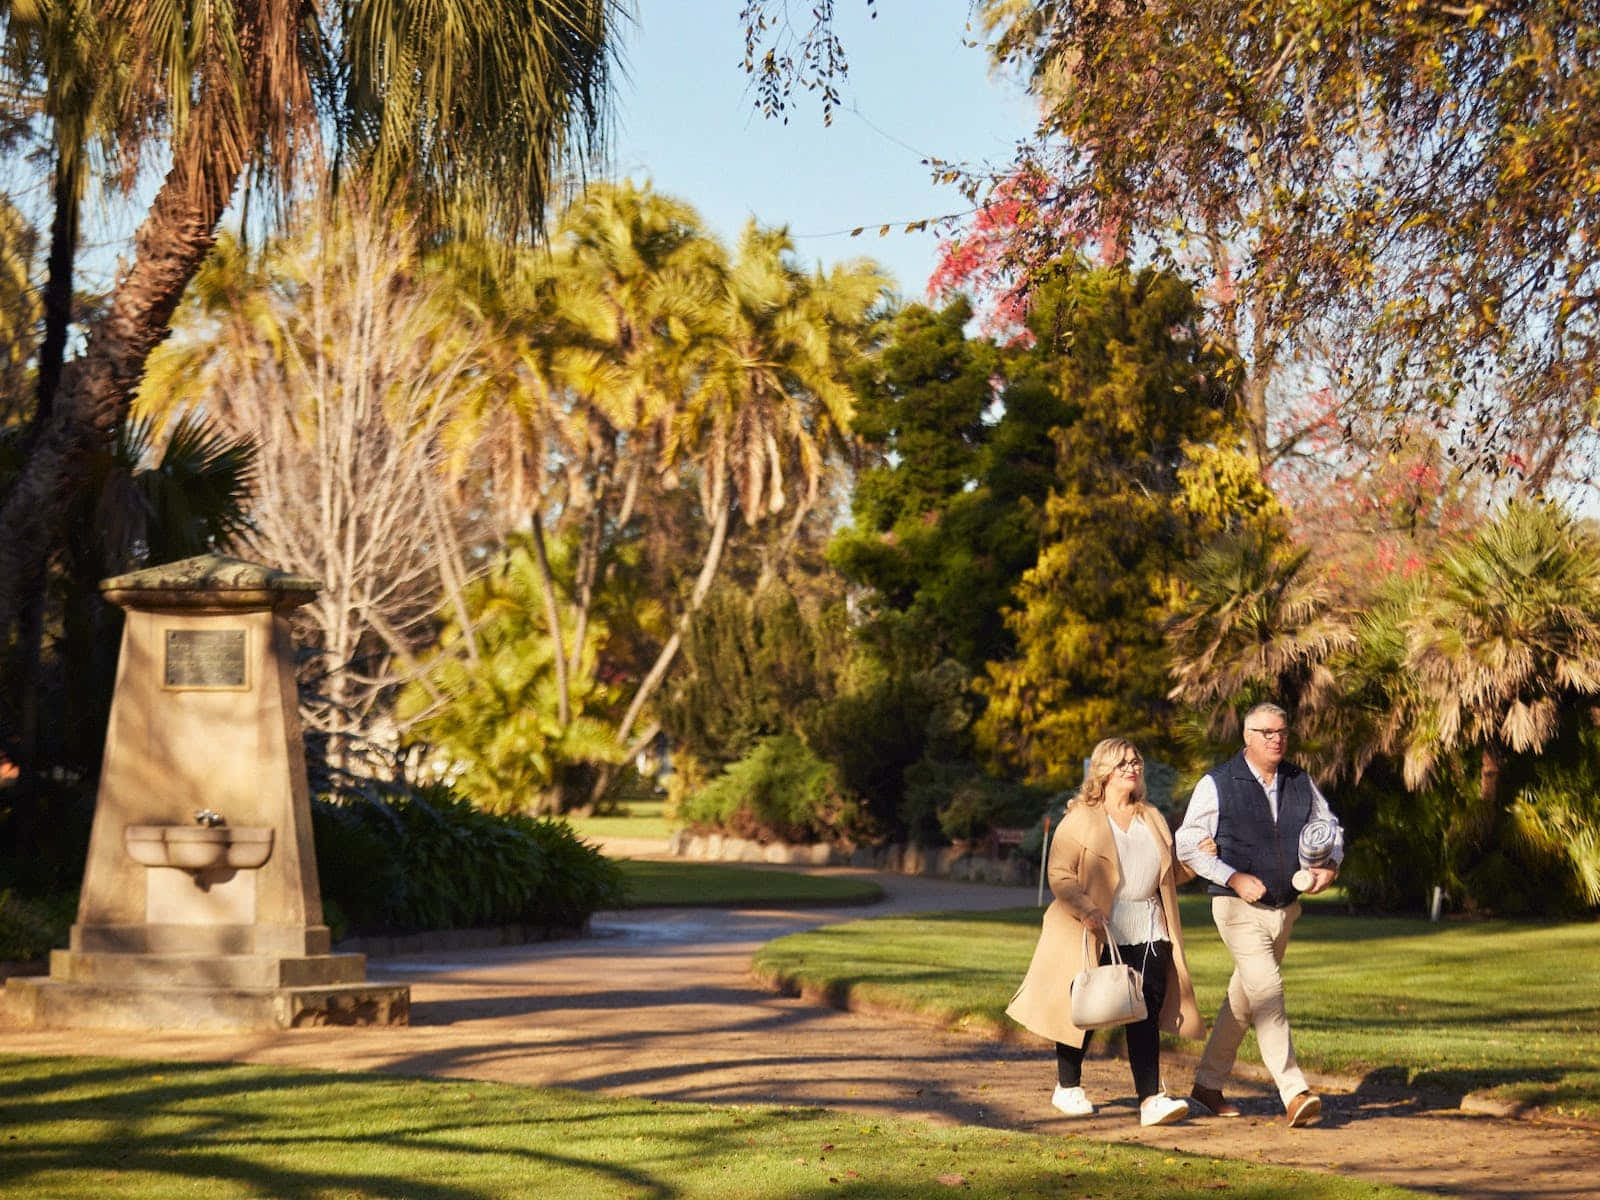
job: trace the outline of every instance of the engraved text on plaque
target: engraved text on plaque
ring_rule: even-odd
[[[245,689],[248,685],[245,630],[185,630],[167,629],[165,635],[164,687],[178,689]]]

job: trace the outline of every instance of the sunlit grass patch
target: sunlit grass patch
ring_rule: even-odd
[[[1311,1198],[1400,1197],[1415,1193],[1278,1168],[1070,1138],[877,1120],[812,1109],[681,1105],[499,1084],[274,1069],[73,1059],[0,1058],[0,1194],[69,1200],[270,1197],[280,1200],[397,1197],[437,1200],[661,1198],[923,1197],[952,1190],[980,1198],[1092,1195],[1103,1200],[1210,1196]]]
[[[632,907],[669,906],[697,906],[718,907],[820,904],[865,904],[881,899],[883,892],[879,884],[857,877],[805,874],[778,869],[690,861],[622,859],[620,863],[628,890],[628,904]]]
[[[1585,1117],[1600,1117],[1600,923],[1493,922],[1433,924],[1421,919],[1352,916],[1310,905],[1293,934],[1285,968],[1297,1054],[1305,1067],[1458,1094],[1476,1090]],[[766,977],[834,996],[928,1013],[939,1020],[1007,1027],[1004,1009],[1022,976],[1038,933],[1040,911],[1020,909],[997,913],[884,918],[839,925],[778,939],[758,952],[754,965]],[[1182,901],[1187,952],[1202,1014],[1214,1018],[1232,966],[1211,922],[1207,897],[1185,896]]]

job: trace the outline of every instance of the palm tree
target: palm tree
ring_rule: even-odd
[[[250,437],[234,437],[209,417],[190,411],[165,425],[149,414],[133,415],[119,427],[111,450],[97,456],[91,468],[92,488],[78,495],[71,509],[62,583],[60,665],[67,720],[59,721],[65,761],[91,767],[99,759],[117,662],[121,614],[99,597],[99,580],[125,571],[230,548],[247,526],[246,510],[256,481],[257,447]]]
[[[1241,700],[1250,697],[1275,699],[1301,720],[1331,706],[1339,685],[1332,663],[1337,656],[1353,649],[1357,641],[1349,620],[1335,608],[1334,595],[1312,562],[1309,548],[1289,548],[1268,533],[1250,532],[1222,539],[1202,553],[1189,570],[1190,599],[1167,633],[1173,683],[1168,697],[1202,712],[1210,737],[1230,740],[1237,735]]]
[[[127,58],[117,41],[128,33],[126,28],[102,18],[97,0],[54,0],[50,3],[12,4],[0,48],[5,76],[38,91],[36,105],[49,124],[53,162],[51,185],[52,214],[45,280],[41,292],[45,328],[37,352],[33,430],[36,434],[49,420],[62,370],[73,313],[74,277],[80,229],[80,211],[93,153],[109,163],[117,160],[119,142],[135,133],[136,114],[129,102],[127,84],[130,73]]]
[[[1514,756],[1538,754],[1558,735],[1563,717],[1600,694],[1600,536],[1549,501],[1513,501],[1483,527],[1448,542],[1431,587],[1421,593],[1406,623],[1405,667],[1419,694],[1418,714],[1403,739],[1405,780],[1412,789],[1426,784],[1441,759],[1461,748],[1478,753],[1479,799],[1471,821],[1479,846],[1489,836],[1501,810],[1503,773]]]
[[[655,736],[654,724],[635,738],[633,729],[669,670],[691,621],[709,591],[719,565],[735,504],[749,526],[781,512],[790,502],[786,487],[803,484],[784,534],[790,542],[818,500],[827,457],[847,439],[854,397],[846,381],[864,349],[873,314],[881,302],[888,282],[875,263],[861,260],[809,276],[790,261],[793,245],[785,229],[765,229],[751,221],[713,302],[713,325],[695,352],[698,385],[674,417],[666,452],[671,459],[692,453],[698,465],[702,506],[712,524],[710,543],[682,612],[619,724],[617,739],[633,754]]]
[[[339,178],[363,173],[382,198],[409,198],[428,229],[536,233],[564,162],[597,144],[608,95],[611,42],[621,0],[448,0],[420,7],[366,0],[324,5],[308,0],[112,0],[89,6],[88,46],[120,46],[129,97],[118,114],[135,133],[128,154],[162,143],[170,162],[108,305],[87,326],[84,353],[63,370],[52,413],[30,448],[25,468],[0,502],[0,636],[15,628],[27,582],[60,539],[72,493],[85,486],[85,462],[124,418],[150,352],[163,338],[183,291],[213,246],[222,216],[244,180],[284,195],[318,158],[331,159]],[[9,39],[40,10],[38,0],[2,0],[0,34]]]
[[[685,477],[697,481],[707,536],[689,592],[617,727],[623,760],[656,736],[656,725],[634,732],[679,650],[686,623],[700,607],[721,565],[736,514],[752,527],[791,506],[789,539],[817,502],[827,458],[844,442],[853,402],[845,380],[886,282],[876,267],[862,262],[810,277],[787,261],[792,246],[785,232],[748,228],[735,261],[702,230],[695,211],[646,187],[626,183],[593,187],[559,221],[547,260],[531,269],[525,286],[535,299],[515,320],[529,330],[525,357],[533,384],[511,396],[529,453],[554,452],[562,467],[531,516],[532,547],[542,580],[546,627],[567,652],[554,661],[559,721],[575,711],[569,696],[597,583],[611,549],[636,515],[651,523],[669,520],[666,496]],[[563,616],[546,544],[546,512],[555,514],[552,531],[576,538],[575,569]],[[612,777],[611,763],[601,763],[591,796],[599,797]],[[787,492],[799,479],[802,490],[792,506]]]
[[[647,482],[675,466],[664,437],[691,384],[692,352],[709,335],[716,282],[723,270],[720,249],[704,232],[693,208],[653,190],[627,182],[593,187],[565,213],[554,234],[549,258],[537,258],[526,286],[533,299],[527,350],[536,385],[508,396],[531,450],[540,456],[553,443],[564,467],[556,489],[543,489],[531,512],[532,545],[543,583],[545,622],[558,652],[554,665],[560,722],[571,718],[570,679],[577,672],[597,583],[609,552],[608,540],[628,528]],[[557,513],[557,526],[581,530],[570,601],[570,639],[564,638],[542,512],[547,508]]]
[[[752,221],[745,227],[719,303],[716,336],[708,341],[703,383],[684,418],[720,464],[746,522],[751,525],[788,507],[788,488],[801,484],[785,533],[789,541],[818,501],[825,460],[846,441],[855,400],[841,368],[863,352],[869,316],[881,302],[887,282],[877,265],[863,259],[808,276],[789,261],[794,245],[785,229],[764,228]]]

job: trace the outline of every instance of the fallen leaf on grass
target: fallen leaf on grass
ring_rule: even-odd
[[[964,1176],[956,1173],[941,1174],[937,1178],[937,1182],[948,1187],[960,1187],[965,1186],[966,1182]]]

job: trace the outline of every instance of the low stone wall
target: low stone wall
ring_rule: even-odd
[[[849,849],[822,844],[763,843],[721,834],[695,834],[680,830],[669,838],[668,851],[676,856],[706,861],[806,866],[842,865],[905,874],[1004,884],[1029,885],[1037,882],[1038,865],[1013,850],[998,858],[972,852],[970,848],[952,846],[928,848],[903,844]]]

